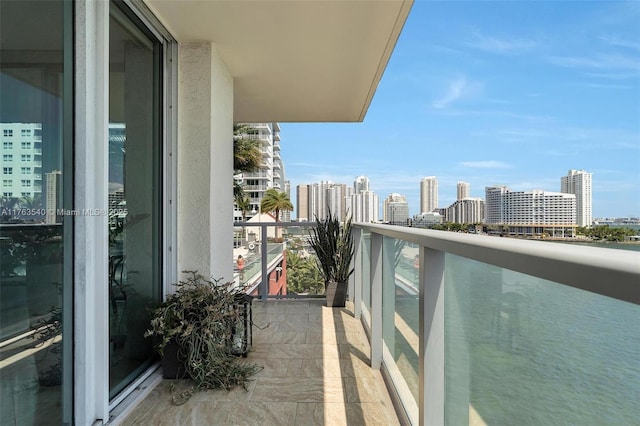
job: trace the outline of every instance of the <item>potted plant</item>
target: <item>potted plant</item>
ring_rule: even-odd
[[[243,362],[233,354],[236,337],[234,333],[239,322],[243,321],[242,312],[238,300],[246,296],[241,288],[232,288],[233,283],[221,283],[217,280],[210,280],[194,271],[184,271],[188,274],[185,280],[179,282],[175,293],[168,296],[166,301],[152,311],[150,329],[145,333],[145,337],[154,337],[158,343],[154,347],[162,356],[165,378],[189,378],[193,380],[196,389],[224,388],[228,390],[237,385],[242,385],[245,389],[251,376],[261,368],[257,365]],[[186,397],[193,393],[193,387]]]
[[[351,217],[342,225],[339,218],[329,211],[327,218],[323,220],[316,218],[317,226],[311,230],[310,239],[310,244],[316,253],[318,265],[325,282],[326,305],[330,307],[345,307],[349,276],[354,272],[351,263],[354,252],[354,246],[351,231]]]

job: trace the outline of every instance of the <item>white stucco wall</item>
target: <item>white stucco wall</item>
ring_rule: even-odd
[[[191,42],[179,44],[178,90],[178,271],[197,270],[204,275],[231,280],[233,269],[232,249],[233,245],[233,226],[232,221],[233,199],[232,185],[233,173],[233,80],[213,45],[207,42]]]

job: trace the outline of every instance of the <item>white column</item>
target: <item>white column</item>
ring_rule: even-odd
[[[178,162],[178,270],[198,270],[202,275],[232,281],[233,263],[232,255],[233,239],[232,210],[233,202],[232,186],[233,172],[233,80],[214,47],[208,41],[179,44]]]
[[[105,422],[109,419],[108,400],[109,373],[108,352],[108,225],[106,216],[74,216],[74,341],[78,343],[74,347],[74,420],[76,424],[93,424],[98,418]],[[74,209],[107,209],[108,189],[108,42],[109,3],[84,0],[75,2],[75,77],[74,158]]]

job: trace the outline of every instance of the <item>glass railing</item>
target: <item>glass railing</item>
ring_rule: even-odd
[[[308,243],[309,232],[315,223],[280,222],[235,223],[234,235],[235,282],[246,288],[248,293],[261,298],[287,298],[316,297],[324,295],[324,282],[317,266],[315,254]]]
[[[370,338],[372,367],[381,366],[410,424],[525,424],[532,425],[565,424],[597,425],[606,424],[636,424],[640,416],[640,331],[640,245],[628,245],[622,250],[415,229],[390,226],[357,224],[354,229],[361,242],[356,249],[360,267],[369,271],[359,271],[352,300],[359,306]]]

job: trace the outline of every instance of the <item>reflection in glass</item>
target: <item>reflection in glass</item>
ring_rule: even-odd
[[[70,309],[63,305],[63,295],[72,292],[70,276],[64,275],[63,253],[67,253],[70,265],[71,241],[66,239],[70,228],[60,212],[72,196],[71,192],[63,193],[63,179],[69,180],[71,171],[63,168],[64,157],[70,158],[71,152],[63,144],[63,124],[67,111],[63,111],[71,100],[71,88],[64,85],[64,50],[72,48],[63,44],[66,6],[63,1],[31,2],[1,1],[0,6],[0,132],[2,169],[0,222],[0,424],[58,424],[69,420],[71,401],[63,400],[63,386],[70,386],[70,369],[63,368],[72,353],[63,349],[63,322],[65,326],[64,340],[71,342],[71,336],[66,331],[71,325],[65,320],[72,317]]]
[[[151,342],[143,336],[149,321],[147,308],[157,304],[161,296],[159,231],[161,222],[160,209],[161,187],[160,172],[161,160],[159,92],[161,45],[142,30],[141,24],[124,8],[112,3],[110,20],[109,77],[110,81],[109,120],[109,301],[110,324],[109,343],[110,367],[110,397],[114,396],[130,383],[149,365],[153,358]]]

